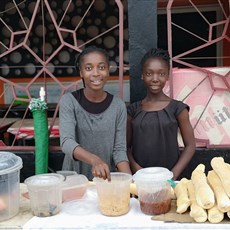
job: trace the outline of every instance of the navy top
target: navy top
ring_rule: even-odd
[[[178,160],[180,154],[178,142],[177,138],[178,136],[178,123],[177,118],[181,111],[185,109],[189,110],[189,106],[180,101],[174,100],[172,99],[168,105],[164,109],[157,111],[143,111],[141,105],[141,101],[135,102],[128,106],[127,109],[128,114],[132,117],[132,150],[133,156],[136,162],[142,167],[165,167],[171,170]]]

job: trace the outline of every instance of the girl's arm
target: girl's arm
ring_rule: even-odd
[[[131,124],[132,118],[130,115],[127,115],[127,150],[128,158],[130,163],[130,167],[133,174],[137,171],[142,168],[135,160],[133,157],[132,150],[132,128]]]
[[[189,117],[189,113],[187,109],[185,109],[178,115],[177,119],[179,124],[179,127],[182,138],[184,144],[184,148],[177,163],[176,164],[173,168],[172,171],[174,175],[173,179],[176,180],[180,175],[191,160],[195,152],[195,142],[194,133]]]

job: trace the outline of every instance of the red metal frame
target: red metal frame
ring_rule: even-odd
[[[5,47],[6,51],[0,54],[0,59],[10,54],[14,51],[22,47],[28,51],[37,61],[42,67],[34,77],[24,86],[7,79],[0,76],[0,82],[6,83],[12,92],[12,93],[14,99],[8,109],[4,116],[4,120],[6,118],[12,107],[15,100],[21,100],[19,101],[29,102],[32,97],[29,90],[32,85],[39,79],[43,76],[44,87],[47,91],[47,77],[53,81],[59,86],[61,90],[61,94],[57,104],[53,119],[51,123],[50,130],[52,129],[56,116],[57,116],[59,104],[61,96],[65,93],[65,91],[74,86],[78,87],[79,81],[73,82],[66,86],[55,76],[52,73],[49,69],[48,66],[50,62],[61,49],[66,46],[78,52],[81,52],[83,47],[87,44],[102,36],[118,27],[119,29],[119,80],[119,94],[122,99],[123,97],[123,14],[123,3],[119,0],[115,0],[119,13],[119,23],[82,44],[79,45],[76,39],[76,34],[79,26],[81,22],[85,17],[87,13],[92,7],[96,0],[92,0],[89,6],[78,25],[72,30],[62,27],[62,23],[64,18],[68,13],[68,9],[72,1],[70,0],[69,1],[63,14],[62,18],[59,23],[56,21],[55,14],[52,10],[49,0],[37,0],[33,12],[31,19],[28,26],[27,25],[23,17],[17,4],[13,0],[12,2],[16,10],[25,26],[26,30],[17,31],[13,31],[10,27],[4,20],[4,18],[0,18],[0,20],[10,32],[10,43],[8,47],[4,45],[4,41],[0,41],[0,45]],[[43,55],[42,60],[29,46],[29,36],[31,32],[37,14],[39,9],[43,10],[42,11],[43,25],[43,42],[42,51]],[[45,55],[45,36],[44,11],[44,7],[46,7],[53,24],[59,40],[61,44],[46,60]],[[0,150],[16,150],[14,149],[23,150],[34,149],[34,147],[22,146],[14,146],[16,140],[16,136],[11,146],[0,146]],[[63,37],[61,32],[71,33],[73,36],[74,43],[72,44],[65,41]],[[15,88],[18,88],[24,91],[28,97],[27,99],[18,98],[15,91]],[[23,35],[24,37],[23,41],[15,45],[14,41],[16,35]],[[28,110],[28,106],[23,117],[24,120]],[[0,97],[4,97],[4,91],[0,96]]]

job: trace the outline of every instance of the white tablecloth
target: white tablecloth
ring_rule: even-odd
[[[117,217],[108,217],[101,214],[98,207],[97,199],[97,195],[95,187],[90,187],[87,192],[83,199],[67,202],[63,204],[62,211],[58,214],[54,216],[50,217],[34,217],[27,222],[22,228],[26,230],[31,229],[126,229],[124,230],[133,229],[204,229],[208,230],[213,229],[230,229],[230,225],[224,224],[216,224],[180,223],[166,223],[162,221],[157,221],[151,220],[151,216],[143,214],[140,209],[139,202],[136,198],[131,198],[130,203],[130,209],[128,213],[124,215]]]

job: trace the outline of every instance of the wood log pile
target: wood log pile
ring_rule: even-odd
[[[218,223],[222,221],[226,214],[230,219],[230,164],[226,163],[222,157],[214,157],[211,161],[212,170],[205,174],[205,167],[203,164],[199,164],[192,173],[190,180],[185,178],[181,179],[178,183],[174,189],[176,200],[177,207],[176,212],[182,214],[188,211],[190,216],[197,222],[201,223],[202,222],[208,221],[212,223]]]

